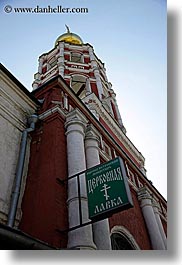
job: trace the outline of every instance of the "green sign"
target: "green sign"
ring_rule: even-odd
[[[108,217],[117,212],[133,207],[133,204],[129,187],[124,164],[121,158],[117,156],[117,158],[108,162],[89,169],[86,172],[86,182],[88,199],[89,217],[91,219],[100,220]]]

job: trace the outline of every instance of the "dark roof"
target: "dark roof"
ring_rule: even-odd
[[[27,234],[18,229],[13,228],[3,224],[0,224],[0,250],[54,250],[58,249],[54,247]]]
[[[32,101],[38,105],[40,105],[40,102],[26,89],[28,88],[24,88],[26,87],[16,78],[15,77],[4,65],[0,63],[0,70],[6,74],[17,86],[21,89],[23,93],[27,95]]]

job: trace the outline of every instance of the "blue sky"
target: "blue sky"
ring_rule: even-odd
[[[167,68],[166,17],[166,0],[115,0],[111,1],[99,0],[50,0],[40,1],[2,0],[0,3],[0,60],[27,89],[32,90],[31,86],[33,79],[33,75],[37,72],[38,62],[38,58],[41,54],[50,50],[54,47],[54,43],[57,37],[65,32],[65,24],[69,25],[71,31],[76,33],[86,42],[90,43],[94,47],[96,55],[104,62],[107,70],[107,75],[116,93],[119,107],[128,136],[146,159],[147,176],[166,199],[167,197]],[[46,7],[50,4],[52,8],[60,5],[63,7],[86,7],[90,11],[86,14],[35,14],[5,13],[3,8],[7,5],[14,7]]]

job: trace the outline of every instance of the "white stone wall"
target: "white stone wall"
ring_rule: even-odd
[[[15,176],[16,169],[18,158],[22,131],[26,128],[26,123],[27,117],[31,114],[35,112],[37,106],[11,79],[7,74],[0,70],[0,223],[6,223],[12,189]],[[23,191],[25,184],[25,178],[28,165],[30,138],[28,141],[27,150],[24,173],[22,189]],[[21,214],[21,210],[19,208],[17,216],[19,220]],[[19,196],[22,197],[22,194]]]

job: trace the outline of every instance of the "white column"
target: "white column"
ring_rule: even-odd
[[[58,65],[59,73],[63,78],[64,76],[64,67],[65,69],[64,60],[64,44],[65,43],[61,42],[59,44],[59,48],[58,61]]]
[[[86,131],[85,144],[86,160],[87,168],[89,168],[97,165],[100,164],[99,151],[99,145],[98,147],[99,142],[99,138],[97,137],[97,133],[92,125],[89,125]],[[94,243],[96,244],[98,250],[109,250],[111,249],[110,232],[108,219],[104,219],[104,220],[94,223],[93,222],[92,228],[93,226]]]
[[[151,199],[152,201],[151,195],[150,195],[148,190],[147,187],[143,186],[145,187],[140,188],[138,192],[138,198],[140,202],[140,207],[142,208],[142,212],[144,217],[147,228],[150,238],[153,250],[165,250],[165,248],[158,225],[156,219],[153,209]]]
[[[87,120],[82,114],[81,112],[76,109],[67,114],[65,126],[66,127],[67,145],[68,169],[68,175],[71,176],[75,174],[85,170],[86,166],[84,144],[85,129]],[[68,248],[77,249],[97,249],[93,242],[92,225],[87,225],[87,226],[68,232]],[[78,193],[77,182],[76,177],[68,181],[68,208],[69,228],[79,225],[79,206]],[[88,216],[88,208],[86,188],[85,178],[83,174],[80,177],[81,199],[83,223],[89,221]]]
[[[153,206],[154,212],[156,219],[159,229],[160,232],[162,237],[163,241],[164,244],[166,249],[167,249],[167,241],[166,234],[165,234],[163,226],[161,220],[159,212],[159,204],[155,201],[153,199]]]

